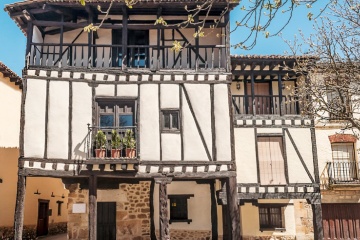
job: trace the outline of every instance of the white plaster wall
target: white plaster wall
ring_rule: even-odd
[[[167,185],[167,195],[176,194],[194,194],[194,197],[188,198],[188,218],[193,220],[190,224],[184,222],[175,222],[169,225],[171,229],[198,230],[211,230],[211,202],[210,189],[209,184],[196,184],[196,182],[173,182]],[[154,190],[154,209],[155,229],[158,230],[159,228],[159,221],[155,221],[159,218],[159,188],[157,183]],[[170,215],[170,200],[168,200],[168,212]]]
[[[242,232],[243,236],[282,236],[296,236],[295,210],[291,200],[263,200],[258,203],[277,203],[286,204],[290,203],[291,204],[284,207],[283,217],[284,217],[286,231],[282,232],[269,231],[265,231],[261,232],[260,230],[259,211],[257,206],[254,206],[250,203],[246,203],[240,207],[240,213]]]
[[[72,154],[72,158],[77,159],[86,159],[86,137],[88,133],[87,123],[92,124],[92,91],[91,87],[89,87],[87,83],[83,83],[73,82],[72,91],[73,89],[73,98],[72,121],[72,148],[73,146]]]
[[[46,80],[27,79],[27,89],[25,107],[25,117],[24,140],[24,157],[37,157],[41,158],[44,156],[45,138],[45,119],[46,97]]]
[[[214,107],[215,123],[216,145],[217,161],[231,161],[231,144],[230,121],[230,113],[228,95],[228,88],[227,84],[214,84]]]
[[[47,154],[48,158],[55,158],[66,159],[68,156],[68,148],[69,120],[69,82],[50,81],[49,86],[49,101],[48,124],[48,131]]]
[[[179,96],[179,85],[175,84],[161,84],[160,87],[161,104],[161,108],[179,108],[180,106],[179,101],[180,103]]]
[[[184,91],[182,93],[182,99],[184,99],[183,103],[182,114],[183,132],[184,160],[206,160],[208,159],[205,148],[203,144],[194,120],[185,97]],[[206,121],[210,121],[207,118]],[[211,153],[211,148],[209,150]]]
[[[98,85],[95,89],[96,96],[115,96],[115,85],[111,84],[98,84]]]
[[[255,140],[254,129],[250,128],[234,128],[235,142],[235,152],[236,156],[237,176],[237,183],[258,183],[257,176],[257,170],[256,155],[255,148],[256,144]]]
[[[18,147],[19,145],[20,116],[21,100],[21,91],[18,86],[11,82],[9,78],[4,78],[2,73],[0,73],[0,107],[3,117],[0,118],[0,147]]]
[[[138,97],[138,84],[121,84],[117,85],[117,96],[122,97]]]
[[[194,111],[195,116],[199,124],[208,149],[212,158],[212,140],[211,117],[211,107],[210,88],[210,84],[184,84],[184,88],[185,88],[189,96],[189,100],[191,105]],[[191,121],[192,116],[191,118],[184,118],[184,121]],[[183,99],[186,101],[186,98]],[[223,141],[226,142],[226,140]]]
[[[181,135],[179,134],[167,133],[163,133],[161,134],[162,154],[162,160],[165,161],[177,160],[181,160]]]
[[[303,159],[313,179],[315,179],[314,175],[314,171],[312,149],[312,144],[310,132],[310,129],[298,129],[290,128],[289,131]],[[291,183],[310,183],[311,181],[306,172],[287,134],[287,132],[285,136],[286,141],[287,161],[288,165],[289,181]],[[290,174],[295,172],[297,174]]]
[[[140,144],[141,160],[160,160],[160,144],[159,121],[159,109],[158,84],[142,84],[140,87],[140,117],[139,121],[140,131]]]

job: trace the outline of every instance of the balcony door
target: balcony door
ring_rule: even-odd
[[[271,96],[270,87],[271,82],[260,82],[254,83],[254,98],[251,97],[252,93],[251,84],[252,83],[248,82],[246,88],[247,86],[247,90],[246,90],[248,98],[247,104],[248,114],[273,114],[272,111],[272,100]]]
[[[148,62],[149,54],[149,47],[148,49],[149,41],[149,30],[128,30],[127,49],[127,66],[131,68],[144,68],[149,66]],[[116,29],[112,31],[112,67],[122,67],[122,60],[123,56],[122,51],[122,29]]]

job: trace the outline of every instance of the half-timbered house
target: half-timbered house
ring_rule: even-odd
[[[189,11],[202,2],[192,0],[178,1],[140,1],[130,8],[122,1],[99,0],[87,2],[85,7],[76,0],[29,0],[8,5],[4,8],[27,36],[27,42],[21,111],[19,173],[15,220],[16,239],[20,239],[23,222],[25,187],[26,180],[36,176],[60,177],[70,192],[68,196],[68,239],[151,239],[167,239],[171,236],[184,239],[217,239],[224,235],[226,239],[240,239],[233,129],[229,43],[229,12],[237,3],[233,1],[220,0],[212,1],[212,7],[194,16],[194,23],[185,27],[180,23],[188,19]],[[97,26],[103,21],[102,26],[96,31],[84,32],[84,27],[90,24]],[[216,193],[226,193],[226,197],[222,197],[223,207],[217,205]],[[183,49],[179,52],[171,50],[176,40]],[[161,16],[167,24],[153,25]],[[204,32],[205,38],[193,38],[200,31]],[[112,3],[108,15],[98,10],[98,4],[104,12]]]
[[[247,239],[322,239],[322,222],[319,181],[314,120],[301,115],[301,102],[292,95],[299,79],[294,70],[296,61],[293,57],[279,56],[232,56],[232,63],[233,83],[231,84],[236,163],[237,169],[237,194],[240,207],[242,238]]]

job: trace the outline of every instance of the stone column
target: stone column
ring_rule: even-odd
[[[155,183],[159,184],[159,219],[160,235],[160,239],[163,240],[170,240],[169,221],[169,216],[167,202],[167,184],[171,183],[172,179],[170,178],[157,178],[159,179],[155,179]]]

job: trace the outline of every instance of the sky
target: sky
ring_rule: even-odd
[[[26,38],[15,23],[3,9],[5,5],[20,1],[18,0],[0,0],[1,5],[0,14],[0,26],[2,31],[0,34],[0,61],[2,62],[20,76],[25,63],[25,52]],[[290,22],[282,32],[282,37],[289,40],[293,40],[295,34],[299,35],[299,28],[307,35],[313,33],[312,28],[313,22],[307,19],[307,15],[309,11],[318,12],[320,8],[324,8],[326,1],[320,0],[309,10],[304,6],[296,8],[293,17]],[[257,45],[251,50],[232,49],[230,54],[237,54],[246,55],[250,54],[263,55],[280,55],[289,49],[288,48],[283,39],[279,37],[265,38],[264,34],[260,34],[257,40]],[[288,19],[288,15],[284,14],[280,14],[275,18],[269,31],[274,32]],[[230,21],[231,19],[231,29],[239,16],[242,16],[243,12],[239,8],[243,5],[241,4],[231,12]],[[242,28],[241,28],[231,34],[231,44],[235,44],[238,43],[239,36],[243,36],[247,32]],[[244,0],[241,2],[245,3],[250,0]]]

